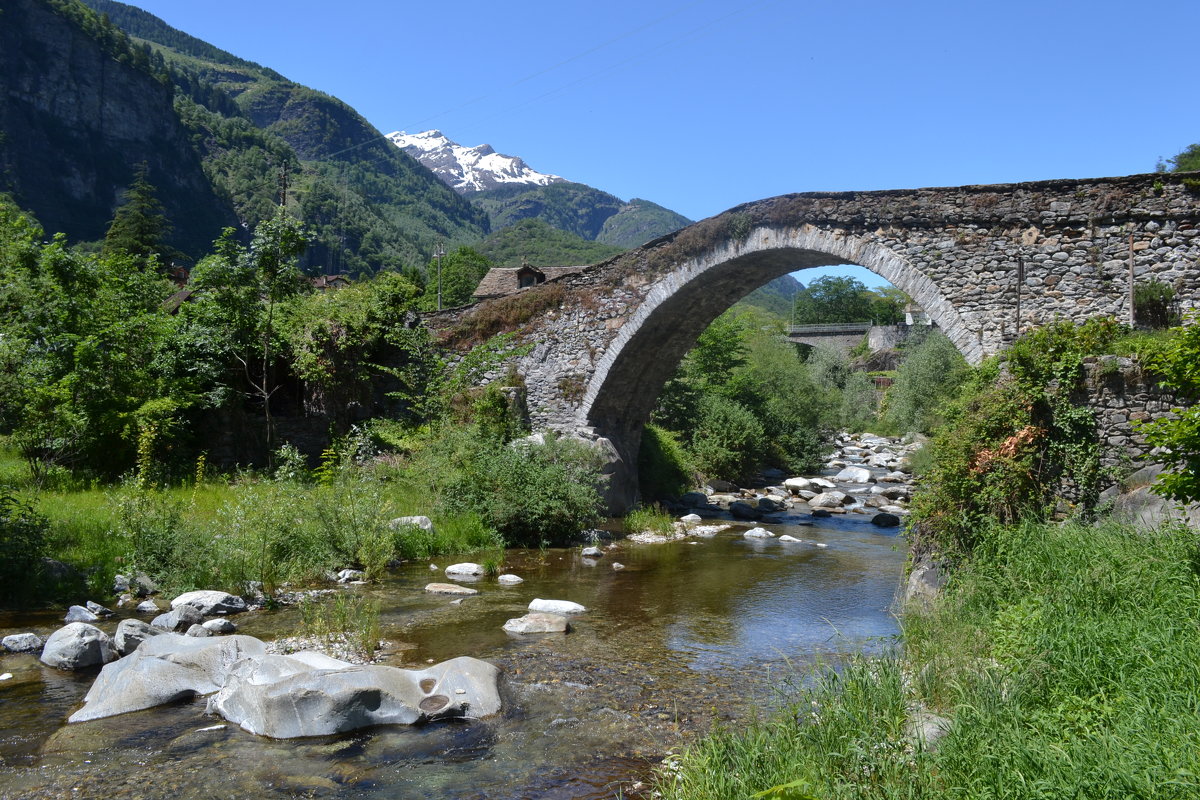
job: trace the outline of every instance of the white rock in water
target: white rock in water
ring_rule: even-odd
[[[480,564],[469,562],[454,564],[445,569],[445,575],[454,575],[481,576],[486,572]]]
[[[237,613],[245,611],[247,607],[245,602],[242,598],[221,591],[209,590],[201,590],[182,594],[171,601],[171,609],[177,609],[182,605],[189,605],[200,611],[203,615],[208,616],[220,613]]]
[[[583,548],[581,555],[590,558],[599,558],[603,556],[603,552],[600,548],[593,546]]]
[[[680,521],[681,521],[687,524],[691,524],[698,523],[702,521],[702,517],[695,513],[691,513],[680,517]]]
[[[812,484],[811,480],[801,477],[793,477],[784,481],[783,486],[789,490],[797,492],[801,490],[809,489]]]
[[[625,565],[619,562],[612,562],[612,569],[617,570],[621,570],[625,568]]]
[[[566,615],[584,613],[588,610],[582,605],[571,601],[544,599],[535,599],[528,605],[529,611]]]
[[[76,605],[71,605],[63,620],[68,623],[88,623],[97,621],[100,618],[94,613],[85,607]]]
[[[424,591],[428,593],[469,596],[478,594],[478,590],[454,584],[440,583],[431,583],[426,585]]]
[[[811,485],[827,489],[832,489],[836,488],[836,484],[825,478],[817,477],[810,480]]]
[[[6,636],[0,642],[0,646],[11,652],[40,652],[45,644],[44,640],[35,634],[31,633],[21,633]]]
[[[840,471],[835,477],[835,481],[854,483],[874,483],[875,479],[868,468],[856,466],[848,466]]]
[[[134,610],[140,613],[149,613],[158,614],[162,611],[155,601],[148,599],[138,604]]]
[[[778,540],[783,543],[800,543],[803,541],[787,534],[780,536]]]
[[[46,641],[40,660],[47,665],[61,669],[76,670],[107,663],[117,659],[118,655],[109,637],[96,627],[82,622],[73,622],[54,632]]]
[[[841,506],[846,502],[847,496],[845,493],[837,491],[827,491],[808,500],[809,505],[814,508],[837,508]]]
[[[566,633],[569,629],[569,624],[565,616],[560,614],[541,612],[532,612],[522,617],[507,620],[503,627],[506,632],[517,634],[558,633]]]
[[[743,538],[756,539],[774,538],[774,534],[764,528],[756,527],[747,531],[743,534]]]
[[[497,581],[502,584],[509,585],[514,585],[522,583],[524,579],[514,574],[502,574],[497,577]]]
[[[226,618],[216,618],[202,623],[202,627],[210,631],[215,634],[230,634],[236,632],[237,628],[236,624]]]

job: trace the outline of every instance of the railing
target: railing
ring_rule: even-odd
[[[790,325],[786,328],[789,335],[831,335],[861,333],[866,333],[869,328],[873,326],[873,322],[868,321],[864,322],[827,324]]]

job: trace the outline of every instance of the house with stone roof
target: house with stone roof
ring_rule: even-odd
[[[536,267],[526,264],[516,268],[491,268],[473,292],[474,301],[479,301],[509,295],[554,279],[581,272],[586,266],[564,266]]]

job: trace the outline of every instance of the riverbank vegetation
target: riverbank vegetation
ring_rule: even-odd
[[[1198,398],[1193,372],[1198,326],[1194,323],[1168,337],[1132,336],[1109,319],[1079,325],[1057,324],[1023,336],[1005,356],[968,372],[956,397],[937,413],[945,420],[932,444],[932,464],[917,495],[909,534],[922,564],[953,568],[940,595],[909,603],[897,652],[888,658],[863,658],[795,678],[775,709],[737,730],[720,730],[665,762],[657,787],[665,798],[929,798],[1190,797],[1200,792],[1199,715],[1193,664],[1200,651],[1200,632],[1193,623],[1200,608],[1200,533],[1178,524],[1148,531],[1105,518],[1092,501],[1100,478],[1096,448],[1085,409],[1073,405],[1071,394],[1089,354],[1133,351],[1185,401]],[[1190,412],[1153,429],[1173,462],[1173,475],[1156,489],[1169,497],[1189,501],[1197,446]],[[1064,479],[1080,488],[1068,503],[1061,493]]]

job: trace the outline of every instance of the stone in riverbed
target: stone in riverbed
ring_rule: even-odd
[[[201,624],[204,620],[204,616],[195,606],[183,604],[169,612],[155,617],[150,624],[154,627],[169,631],[175,631],[181,628],[185,629],[194,624]]]
[[[204,616],[209,616],[222,613],[226,614],[244,612],[247,607],[245,600],[239,597],[221,591],[211,590],[200,590],[182,594],[171,601],[171,606],[174,611],[185,605],[192,606]]]
[[[807,501],[812,508],[838,508],[847,502],[847,495],[841,491],[831,490],[815,496]]]
[[[786,509],[786,505],[778,499],[768,497],[758,498],[757,505],[758,510],[767,513],[772,513],[782,511]]]
[[[113,640],[115,646],[119,654],[123,656],[130,654],[144,641],[153,636],[163,635],[164,630],[154,627],[140,620],[132,619],[124,619],[118,625]]]
[[[446,576],[457,575],[472,577],[481,576],[485,574],[484,568],[480,564],[469,562],[455,564],[448,566],[445,570]]]
[[[503,629],[507,632],[515,634],[566,633],[569,629],[569,624],[566,617],[560,614],[540,612],[532,612],[522,617],[510,619],[503,625]]]
[[[213,633],[212,631],[200,624],[192,624],[187,630],[185,635],[196,638],[212,637]]]
[[[793,477],[784,481],[783,486],[794,493],[803,490],[809,489],[812,484],[811,480],[801,477]]]
[[[54,632],[47,640],[41,655],[41,661],[50,666],[67,670],[76,670],[108,663],[119,657],[109,637],[96,627],[82,622],[73,622]]]
[[[524,579],[514,574],[506,573],[507,574],[502,574],[497,577],[497,581],[501,584],[506,585],[514,585],[523,583]]]
[[[230,634],[236,632],[238,626],[227,618],[219,617],[202,623],[202,627],[210,631],[214,634]]]
[[[741,519],[754,520],[761,518],[762,512],[745,501],[738,500],[730,503],[728,510],[733,517]]]
[[[874,483],[875,479],[869,469],[859,466],[848,466],[840,471],[834,478],[835,481],[861,484]]]
[[[688,525],[695,524],[702,522],[702,518],[697,514],[691,513],[680,517],[680,521]]]
[[[88,623],[98,621],[99,617],[88,609],[82,606],[76,605],[71,605],[63,620],[68,623]]]
[[[7,651],[20,653],[37,652],[41,651],[45,643],[42,638],[32,633],[22,633],[6,636],[0,641],[0,645]]]
[[[836,488],[836,484],[826,478],[818,477],[810,479],[811,486],[818,487],[825,489],[832,489]]]
[[[442,583],[431,583],[426,585],[424,591],[428,593],[453,595],[470,596],[478,594],[478,590],[454,584]]]
[[[582,557],[593,558],[599,558],[603,556],[603,551],[599,548],[594,546],[584,547],[581,553]]]
[[[750,539],[759,539],[774,538],[774,534],[764,528],[756,527],[744,532],[743,537]]]
[[[802,543],[802,540],[796,538],[786,534],[779,537],[778,541],[782,543]]]
[[[155,601],[147,599],[136,606],[135,611],[142,613],[149,613],[158,614],[162,611]]]
[[[89,600],[85,604],[87,609],[99,617],[106,618],[114,615],[113,611],[99,604]]]
[[[700,507],[705,507],[708,503],[708,496],[702,492],[695,491],[688,492],[681,496],[679,502],[680,505],[687,508]]]
[[[546,599],[535,599],[528,605],[529,611],[550,613],[564,615],[585,613],[587,610],[583,605],[570,601]]]
[[[881,527],[896,527],[900,525],[900,518],[894,514],[885,512],[875,514],[871,520],[872,524]]]

